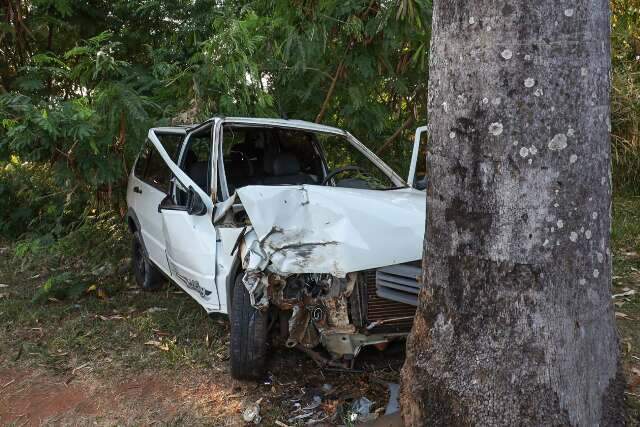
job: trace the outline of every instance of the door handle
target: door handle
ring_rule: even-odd
[[[142,194],[142,190],[137,186],[134,186],[133,189],[134,192],[137,193]]]

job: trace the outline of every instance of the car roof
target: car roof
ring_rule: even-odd
[[[246,126],[269,127],[274,127],[304,130],[342,135],[346,135],[349,133],[339,128],[334,127],[301,120],[280,119],[272,118],[238,117],[231,117],[215,116],[200,123],[155,127],[154,129],[162,133],[172,133],[185,134],[201,128],[205,125],[216,120],[221,120],[226,124]]]
[[[221,117],[225,123],[243,124],[250,125],[267,126],[291,128],[311,130],[313,131],[340,134],[346,134],[346,131],[335,127],[319,124],[312,122],[300,120],[281,119],[271,118],[234,117]]]

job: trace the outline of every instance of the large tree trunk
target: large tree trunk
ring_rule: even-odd
[[[576,1],[435,0],[434,5],[429,91],[430,138],[427,157],[428,187],[423,289],[402,375],[402,414],[407,425],[623,425],[623,377],[620,369],[618,343],[610,297],[611,255],[609,248],[610,218],[609,75],[610,63],[608,0]]]

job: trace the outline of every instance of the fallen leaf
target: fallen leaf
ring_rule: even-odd
[[[615,312],[615,317],[620,318],[628,318],[630,317],[626,314],[621,312]]]
[[[93,292],[91,291],[96,291],[97,287],[94,283],[93,285],[89,286],[86,291],[88,293]]]
[[[122,320],[126,318],[121,315],[110,315],[112,316],[97,315],[97,317],[104,321],[115,320]]]
[[[164,311],[168,310],[166,309],[168,308],[158,307],[152,307],[146,310],[147,313],[154,313]]]
[[[169,349],[168,345],[161,342],[159,341],[151,340],[146,342],[143,344],[153,346],[160,349],[164,351],[168,351]]]
[[[10,286],[6,284],[1,284],[0,282],[0,288],[6,288]]]
[[[7,298],[9,297],[9,294],[7,293],[0,293],[0,299]]]

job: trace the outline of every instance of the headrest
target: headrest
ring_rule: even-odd
[[[294,175],[300,173],[300,165],[298,160],[294,154],[286,152],[278,153],[273,162],[273,169],[272,174],[275,176]]]

